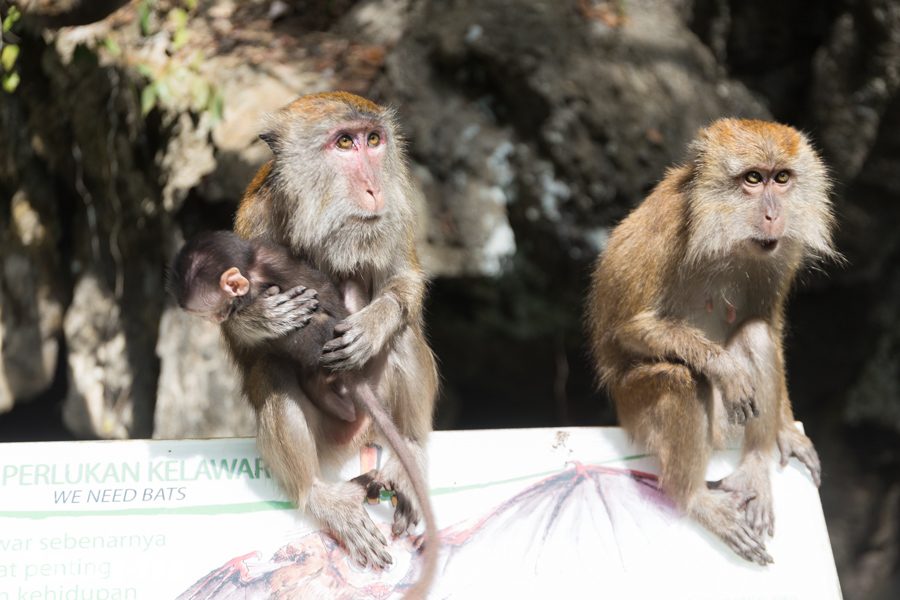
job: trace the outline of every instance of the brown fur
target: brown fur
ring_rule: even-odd
[[[818,485],[819,464],[810,440],[795,430],[785,380],[782,344],[785,299],[795,275],[805,261],[836,256],[831,244],[832,212],[827,196],[830,186],[824,166],[803,135],[787,126],[761,121],[721,119],[700,132],[691,147],[691,162],[668,171],[662,183],[614,230],[596,266],[587,303],[587,324],[600,382],[610,390],[622,427],[660,456],[662,487],[681,507],[745,558],[764,564],[771,561],[764,544],[764,535],[773,533],[774,519],[768,475],[769,458],[778,446],[784,463],[795,454],[809,467]],[[742,176],[752,169],[771,174],[790,169],[790,183],[774,192],[786,226],[773,251],[754,249],[763,226],[759,203],[743,191]],[[743,433],[744,451],[741,466],[729,478],[708,486],[703,477],[711,451],[733,433]]]
[[[412,190],[401,138],[391,111],[354,95],[340,92],[304,96],[270,118],[268,131],[262,136],[274,151],[274,160],[262,168],[242,200],[235,221],[235,233],[245,238],[264,237],[306,257],[338,285],[351,312],[338,339],[326,345],[322,363],[336,369],[358,369],[380,354],[386,364],[375,391],[415,453],[421,471],[425,473],[424,446],[432,426],[432,414],[438,383],[436,364],[423,332],[421,313],[426,281],[414,247]],[[372,427],[363,427],[348,444],[336,445],[326,439],[316,411],[307,411],[308,399],[300,387],[288,381],[279,365],[256,361],[242,366],[245,392],[259,414],[258,441],[261,452],[298,505],[313,514],[345,544],[357,561],[384,566],[390,559],[384,552],[384,539],[371,525],[360,504],[364,495],[352,486],[323,482],[318,467],[319,463],[343,459],[374,437]],[[377,128],[382,131],[386,150],[379,167],[386,207],[377,219],[359,219],[350,199],[360,193],[325,154],[333,134],[343,128]],[[411,484],[401,464],[391,458],[380,473],[380,479],[412,501]],[[411,597],[423,597],[434,570],[438,539],[426,540],[426,568]],[[394,532],[399,535],[418,519],[419,508],[412,505],[395,512]]]

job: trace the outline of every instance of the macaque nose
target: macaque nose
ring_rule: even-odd
[[[384,201],[380,190],[367,187],[363,200],[363,208],[370,211],[375,212],[380,211],[384,206]]]

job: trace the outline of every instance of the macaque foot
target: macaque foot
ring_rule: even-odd
[[[421,519],[422,511],[406,472],[399,461],[392,458],[385,465],[381,475],[385,489],[394,492],[391,501],[395,509],[392,530],[393,536],[400,536],[417,526]]]
[[[411,487],[385,477],[385,473],[374,470],[356,477],[350,481],[364,487],[366,494],[366,501],[370,504],[378,504],[381,500],[384,492],[390,493],[390,501],[395,510],[392,531],[393,536],[400,536],[414,527],[419,523],[421,512],[415,495]]]
[[[795,457],[807,467],[815,485],[819,487],[821,480],[821,464],[817,453],[810,439],[798,430],[793,423],[787,423],[781,427],[776,437],[780,455],[780,466],[785,468],[791,457]]]
[[[745,520],[744,515],[745,505],[755,498],[753,494],[745,492],[734,492],[715,489],[707,489],[698,493],[689,509],[689,514],[728,545],[735,553],[749,561],[765,566],[774,562],[766,550],[762,536],[758,535]]]
[[[418,525],[421,513],[414,495],[411,490],[408,492],[398,490],[396,483],[388,482],[386,489],[392,490],[394,494],[391,499],[392,504],[395,508],[392,532],[394,536],[399,536],[403,534]]]
[[[755,462],[751,465],[743,463],[729,476],[721,480],[709,484],[710,489],[716,489],[742,496],[747,499],[743,505],[746,522],[757,536],[762,539],[764,535],[774,536],[774,509],[768,467],[764,462]]]
[[[381,495],[385,487],[380,478],[379,470],[373,469],[350,480],[350,481],[364,487],[366,494],[366,502],[373,505],[378,504],[381,500]]]
[[[347,483],[329,485],[327,491],[319,490],[320,495],[314,509],[312,502],[308,505],[325,527],[345,548],[353,561],[364,567],[385,568],[394,562],[387,549],[387,540],[369,516],[362,503],[366,489],[352,481]]]

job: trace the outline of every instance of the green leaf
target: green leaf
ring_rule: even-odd
[[[15,64],[20,51],[19,47],[13,44],[5,45],[0,52],[0,64],[6,72],[11,72]]]
[[[141,112],[144,117],[156,106],[157,94],[156,85],[150,84],[143,89],[141,93]]]
[[[119,57],[122,53],[121,48],[115,39],[111,37],[106,37],[103,42],[104,46],[109,53],[114,57]]]
[[[14,24],[18,21],[21,16],[21,13],[16,6],[12,6],[9,10],[7,15],[5,19],[3,19],[2,26],[2,31],[6,32],[10,31]]]
[[[221,93],[217,89],[211,97],[208,109],[214,121],[220,121],[223,119],[224,111],[224,99]]]
[[[141,63],[136,66],[139,73],[146,78],[151,80],[155,79],[155,75],[153,70],[146,64]]]
[[[151,17],[152,13],[151,0],[143,0],[138,7],[138,13],[140,29],[143,36],[148,36],[152,33],[151,28]]]
[[[211,101],[211,85],[200,77],[194,77],[191,82],[192,106],[202,110],[207,108]]]
[[[173,96],[170,85],[165,79],[160,79],[155,82],[154,87],[157,95],[161,103],[171,106],[173,102]]]
[[[168,14],[168,18],[176,29],[184,29],[187,25],[189,17],[188,13],[184,9],[178,8],[173,8]]]
[[[185,0],[184,2],[184,6],[186,7],[188,11],[193,11],[197,6],[197,0]]]
[[[172,49],[176,51],[183,47],[187,42],[189,38],[189,32],[185,29],[180,29],[175,32],[173,37],[172,44]]]
[[[20,82],[20,77],[17,72],[13,72],[4,75],[2,79],[2,86],[5,91],[9,93],[13,93],[16,89]]]

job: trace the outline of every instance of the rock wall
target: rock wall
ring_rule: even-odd
[[[847,262],[805,275],[789,306],[788,361],[793,402],[826,464],[822,494],[845,594],[849,599],[897,597],[900,398],[900,6],[890,0],[765,0],[751,3],[734,0],[420,0],[270,1],[155,2],[19,0],[24,16],[3,39],[18,46],[16,91],[0,93],[0,412],[0,437],[19,437],[24,421],[37,419],[35,436],[57,436],[59,424],[78,437],[189,437],[253,433],[253,425],[215,330],[174,310],[164,292],[165,266],[183,239],[202,229],[229,227],[240,193],[269,152],[256,136],[262,116],[303,93],[344,88],[396,106],[407,137],[419,193],[422,259],[433,279],[426,311],[429,333],[441,365],[443,391],[437,420],[440,428],[613,424],[609,403],[595,390],[581,327],[581,306],[591,265],[613,225],[651,189],[700,126],[721,115],[775,118],[808,130],[830,164],[840,222],[838,245]]]

